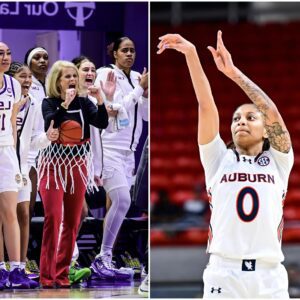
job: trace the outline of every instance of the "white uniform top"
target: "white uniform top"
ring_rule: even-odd
[[[20,161],[21,170],[22,174],[26,174],[29,172],[28,167],[28,163],[29,149],[37,152],[37,151],[46,147],[51,143],[48,139],[45,132],[43,126],[41,129],[41,120],[43,120],[40,101],[36,101],[34,97],[30,94],[30,99],[28,100],[24,109],[19,112],[17,118],[17,125],[19,133],[19,141],[17,144],[17,154]]]
[[[117,85],[114,97],[114,103],[119,103],[124,106],[128,114],[129,120],[129,126],[119,131],[113,132],[109,132],[103,129],[102,138],[103,147],[118,149],[135,151],[142,131],[143,124],[142,120],[148,121],[148,99],[141,96],[145,90],[139,85],[139,79],[141,74],[135,71],[130,71],[130,77],[127,77],[125,73],[114,65],[111,64],[112,68],[105,67],[97,70],[97,77],[94,85],[100,85],[100,81],[105,82],[107,75],[107,73],[113,69],[116,77],[117,77]]]
[[[212,211],[210,225],[208,252],[232,259],[260,259],[267,262],[281,262],[284,258],[281,249],[281,240],[283,225],[283,201],[287,191],[288,179],[294,160],[292,148],[288,154],[282,153],[271,147],[269,151],[263,152],[255,162],[253,156],[240,155],[238,162],[238,157],[233,150],[228,150],[218,134],[213,141],[205,145],[199,145],[201,161],[205,171],[206,184],[207,190],[211,198],[210,202]]]
[[[13,104],[17,102],[21,99],[21,87],[18,81],[8,75],[4,74],[3,79],[3,86],[0,90],[0,146],[13,146],[14,144],[13,134],[11,120]]]
[[[30,93],[37,102],[41,104],[44,98],[46,98],[46,95],[44,87],[42,83],[32,75],[32,84],[30,88]],[[28,155],[28,163],[31,165],[35,165],[35,161],[38,154],[38,150],[34,149],[31,147],[29,152]],[[42,131],[44,131],[44,120],[42,116],[39,120],[40,122],[35,125],[37,130]]]

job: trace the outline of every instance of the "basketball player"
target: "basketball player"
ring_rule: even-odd
[[[35,47],[28,50],[24,58],[24,63],[29,66],[32,73],[32,84],[30,88],[30,94],[41,104],[42,100],[46,97],[46,89],[45,87],[46,77],[49,65],[49,60],[48,53],[46,49],[42,47]],[[28,158],[29,170],[29,176],[31,183],[30,206],[30,221],[33,215],[34,217],[34,212],[35,204],[37,196],[37,178],[36,163],[38,154],[38,150],[30,149]],[[39,276],[39,270],[37,264],[35,260],[30,260],[26,262],[26,270],[31,272],[30,276]],[[41,126],[40,130],[44,130],[44,123],[41,117]]]
[[[106,192],[111,200],[111,205],[105,217],[104,229],[101,249],[91,266],[94,277],[109,279],[127,279],[131,278],[133,270],[123,269],[117,269],[112,263],[112,251],[117,235],[131,203],[130,191],[135,163],[134,152],[138,143],[142,130],[142,120],[148,121],[148,74],[145,68],[143,74],[132,70],[136,55],[134,42],[129,37],[122,37],[115,41],[109,51],[114,63],[106,67],[99,69],[96,81],[96,85],[105,80],[108,74],[112,69],[117,79],[116,92],[112,103],[119,103],[124,107],[128,116],[127,122],[119,122],[116,131],[105,130],[102,134],[103,154],[103,167],[102,172],[94,175],[103,178],[103,185]],[[96,157],[100,151],[95,151],[94,157],[94,161],[101,161],[101,157]],[[97,141],[94,138],[92,142]],[[118,112],[119,119],[121,120]]]
[[[28,65],[32,73],[32,84],[30,88],[30,93],[37,101],[41,103],[46,96],[46,90],[45,85],[47,72],[49,67],[49,58],[48,53],[46,49],[42,47],[35,47],[30,49],[29,49],[25,55],[24,62],[27,66]],[[28,160],[29,166],[29,175],[31,183],[30,206],[30,221],[34,213],[34,209],[37,196],[37,179],[36,162],[38,151],[31,149],[29,152]],[[35,261],[29,261],[29,265],[34,272],[38,271],[37,265]],[[44,130],[43,122],[41,122],[41,130]]]
[[[213,56],[217,68],[242,89],[253,103],[238,106],[233,115],[231,130],[233,141],[231,149],[227,149],[219,134],[219,117],[208,80],[203,70],[194,45],[177,34],[170,34],[160,37],[158,55],[166,49],[174,49],[184,54],[186,59],[199,105],[198,139],[201,161],[205,171],[206,183],[212,210],[209,238],[208,251],[211,255],[203,276],[204,284],[204,298],[288,298],[288,279],[286,270],[281,263],[284,259],[281,249],[281,238],[283,226],[283,202],[287,189],[288,179],[293,163],[293,153],[290,137],[283,120],[274,102],[255,84],[238,69],[234,64],[230,54],[224,45],[222,38],[222,32],[218,31],[216,48],[208,47]]]
[[[18,194],[17,215],[20,228],[21,244],[21,257],[20,269],[25,273],[25,269],[29,237],[29,208],[31,184],[28,174],[28,157],[29,147],[38,150],[44,148],[49,145],[50,141],[55,141],[58,137],[58,130],[50,126],[46,134],[41,127],[40,123],[42,119],[41,107],[41,103],[37,102],[33,97],[29,95],[29,91],[32,81],[32,74],[27,65],[16,62],[11,63],[11,64],[7,74],[16,79],[21,84],[21,92],[23,99],[24,105],[18,106],[19,110],[16,121],[17,125],[18,138],[17,143],[17,155],[19,159],[23,183],[22,187]],[[36,288],[39,284],[33,280],[29,280],[30,288]],[[3,243],[1,243],[0,260],[4,260]],[[2,242],[2,229],[0,235]],[[26,274],[23,275],[29,277]]]
[[[147,136],[143,149],[140,161],[138,166],[132,198],[138,208],[139,207],[143,212],[143,216],[148,216],[148,208],[149,202],[145,200],[149,197],[143,197],[142,191],[145,189],[148,182],[148,165],[149,147],[148,142],[149,138]],[[143,271],[146,275],[138,289],[138,294],[144,297],[148,297],[149,293],[149,285],[148,262],[148,245],[147,245],[144,257],[144,267]]]
[[[0,290],[6,287],[13,288],[22,288],[26,289],[30,288],[28,280],[21,271],[20,266],[20,230],[17,217],[17,201],[18,191],[22,185],[22,178],[14,145],[15,141],[14,136],[16,128],[16,116],[17,104],[21,98],[21,89],[20,84],[16,80],[9,76],[3,73],[7,72],[11,63],[11,51],[6,44],[0,42],[0,156],[1,160],[0,169],[1,178],[0,185],[0,219],[3,225],[4,238],[10,262],[10,273],[5,272],[5,265],[4,261],[0,261]]]
[[[45,122],[45,131],[49,128],[51,120],[54,120],[54,128],[58,127],[60,131],[60,138],[40,153],[38,166],[39,184],[45,215],[40,264],[40,278],[42,287],[53,288],[55,284],[60,287],[69,287],[70,283],[68,278],[70,265],[80,219],[86,189],[92,190],[93,186],[91,154],[89,138],[90,134],[89,124],[99,128],[105,128],[108,123],[108,117],[99,88],[91,87],[88,92],[97,99],[97,107],[90,101],[78,96],[78,71],[75,65],[66,61],[57,61],[51,68],[47,84],[47,93],[49,97],[43,100],[42,111]],[[58,238],[60,225],[63,219],[63,227],[60,239]]]

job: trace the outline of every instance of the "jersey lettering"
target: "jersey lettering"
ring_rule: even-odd
[[[18,128],[22,126],[23,122],[23,118],[21,117],[17,117],[16,123],[18,127]]]
[[[233,173],[229,174],[224,174],[222,178],[221,179],[220,183],[235,182],[244,182],[248,181],[251,182],[262,182],[275,184],[275,180],[274,175],[266,174],[259,174],[241,173]]]
[[[242,221],[246,222],[250,222],[254,220],[256,218],[259,208],[259,198],[257,192],[251,187],[244,187],[239,193],[237,197],[237,203],[236,201],[238,215]],[[244,210],[244,201],[247,194],[251,195],[252,203],[252,207],[251,212],[247,214]]]
[[[0,101],[0,111],[3,110],[10,110],[11,108],[11,101],[8,101],[8,104],[5,100],[5,103],[4,101]]]
[[[1,124],[1,131],[4,131],[5,129],[5,120],[6,116],[7,115],[3,114],[1,116],[0,114]]]

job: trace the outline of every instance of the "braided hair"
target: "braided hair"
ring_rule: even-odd
[[[16,61],[12,62],[8,71],[4,73],[12,77],[16,76],[14,75],[20,72],[25,67],[29,67],[24,63],[22,63]]]

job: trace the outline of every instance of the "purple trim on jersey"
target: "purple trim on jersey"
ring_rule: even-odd
[[[11,82],[12,92],[15,99],[15,92],[13,82],[13,80],[11,76],[10,79]]]
[[[0,91],[0,95],[4,93],[6,91],[7,87],[6,75],[3,76],[4,82],[4,86],[2,90]]]

